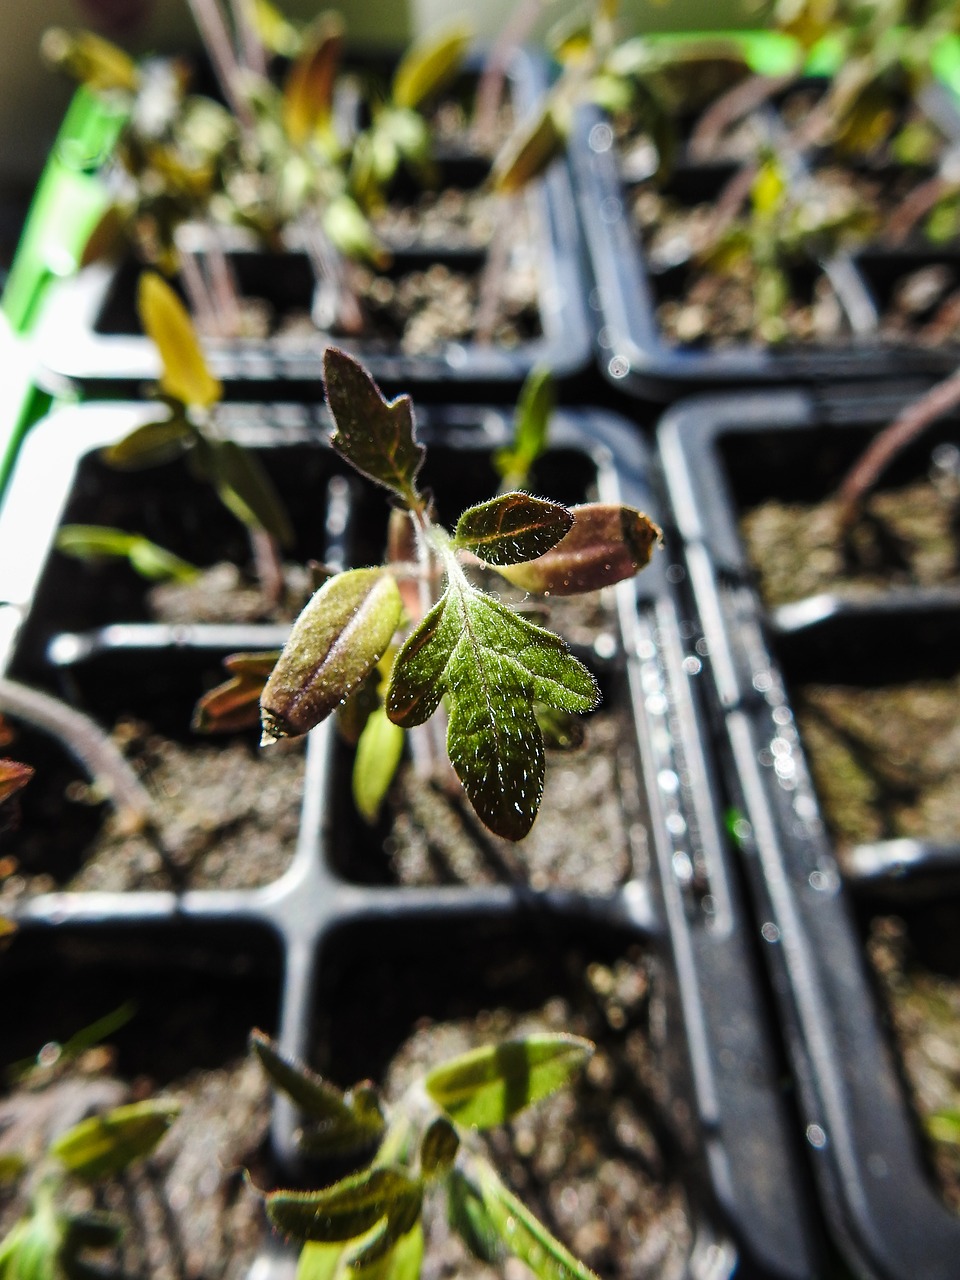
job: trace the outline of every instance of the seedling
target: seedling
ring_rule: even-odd
[[[134,571],[149,580],[189,582],[195,580],[201,572],[198,568],[143,536],[106,526],[70,524],[61,527],[56,536],[56,549],[81,561],[96,561],[104,559],[126,560]]]
[[[299,1064],[284,1058],[264,1035],[254,1031],[250,1042],[275,1087],[287,1094],[303,1112],[301,1149],[312,1157],[357,1156],[374,1151],[357,1172],[317,1191],[275,1191],[266,1196],[267,1213],[275,1228],[302,1244],[296,1280],[338,1280],[361,1275],[387,1280],[418,1280],[424,1249],[422,1213],[425,1196],[445,1194],[449,1221],[473,1255],[491,1265],[512,1254],[543,1280],[596,1280],[595,1275],[574,1257],[502,1182],[477,1137],[477,1132],[508,1122],[529,1106],[565,1086],[590,1058],[594,1045],[572,1035],[540,1035],[484,1047],[438,1065],[416,1084],[390,1109],[369,1081],[343,1093]]]
[[[592,591],[636,574],[648,561],[660,532],[639,510],[615,504],[592,504],[571,508],[521,492],[507,492],[462,513],[452,534],[436,522],[432,500],[418,482],[425,451],[416,438],[412,403],[406,395],[387,403],[368,372],[351,355],[328,347],[324,361],[327,401],[336,425],[331,446],[350,466],[389,491],[395,506],[391,516],[392,554],[383,565],[343,571],[328,579],[303,610],[261,696],[263,743],[307,732],[353,696],[368,693],[367,680],[404,634],[384,682],[383,713],[390,724],[406,730],[423,724],[444,704],[447,717],[446,750],[467,796],[483,822],[497,834],[516,841],[528,833],[539,807],[544,775],[544,740],[537,716],[540,707],[566,714],[588,712],[600,698],[592,675],[555,634],[534,624],[470,580],[470,565],[489,567],[522,589],[550,596]]]

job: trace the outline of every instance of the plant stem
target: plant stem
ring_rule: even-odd
[[[180,247],[179,252],[181,277],[188,300],[199,329],[210,336],[220,336],[220,323],[216,308],[212,302],[204,273],[200,267],[197,255],[194,251]]]
[[[231,337],[239,336],[242,330],[242,315],[239,288],[235,274],[215,228],[211,229],[206,256],[212,294],[220,323],[219,331]]]
[[[255,123],[252,112],[242,93],[240,85],[240,67],[230,39],[228,28],[219,4],[219,0],[187,0],[225,98],[231,110],[245,130],[252,131]]]
[[[272,607],[278,606],[283,598],[285,585],[281,558],[276,539],[263,528],[249,527],[249,538],[254,559],[255,571],[266,601]]]
[[[797,79],[794,73],[777,77],[754,75],[734,86],[715,100],[699,119],[690,136],[688,150],[691,159],[698,161],[713,159],[716,150],[725,132],[750,113],[766,103],[776,94]]]
[[[261,76],[266,75],[267,67],[266,52],[258,34],[251,12],[251,0],[230,0],[234,23],[239,39],[242,60],[245,67]]]
[[[513,196],[500,196],[497,203],[494,227],[478,289],[478,299],[474,327],[474,340],[482,346],[492,343],[500,308],[502,288],[507,269],[510,242],[509,227],[518,208],[517,198]]]
[[[956,185],[947,181],[941,174],[937,174],[912,189],[890,215],[883,237],[883,242],[887,247],[894,248],[901,246],[905,242],[920,220],[930,212]]]
[[[838,491],[839,513],[839,525],[841,533],[847,532],[857,519],[865,496],[891,461],[931,425],[960,404],[960,368],[905,408],[896,419],[879,433],[846,475]]]
[[[365,318],[358,298],[349,284],[345,262],[332,243],[316,217],[307,217],[302,223],[307,253],[313,265],[317,278],[311,310],[311,317],[316,327],[323,332],[337,326],[343,333],[355,336],[362,333],[365,327]]]
[[[477,90],[472,131],[474,145],[481,150],[491,149],[495,143],[497,116],[502,98],[507,66],[513,53],[528,38],[545,0],[520,0],[512,15],[496,40],[485,61]]]

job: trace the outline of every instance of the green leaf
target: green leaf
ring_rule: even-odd
[[[213,483],[222,502],[246,527],[264,530],[285,547],[292,545],[294,538],[293,530],[283,502],[268,475],[254,455],[235,441],[206,438],[196,446],[202,467]]]
[[[327,1244],[351,1242],[386,1221],[388,1231],[393,1224],[407,1224],[402,1234],[410,1230],[419,1215],[422,1198],[422,1184],[397,1168],[377,1166],[347,1177],[324,1189],[310,1192],[294,1192],[280,1191],[269,1194],[266,1199],[267,1214],[273,1224],[283,1233],[303,1241],[313,1241]]]
[[[582,745],[585,737],[583,722],[578,716],[536,703],[534,710],[543,738],[545,747],[550,750],[567,751],[576,749]]]
[[[117,1108],[101,1116],[92,1117],[74,1126],[52,1143],[50,1150],[69,1171],[82,1178],[93,1180],[109,1177],[121,1171],[134,1161],[150,1154],[167,1131],[179,1112],[179,1105],[168,1099],[156,1099]]]
[[[401,60],[394,75],[392,90],[392,98],[395,105],[402,108],[415,108],[450,81],[459,69],[473,37],[473,29],[466,23],[458,22],[437,33],[429,34],[411,46]]]
[[[195,329],[183,304],[172,288],[156,272],[148,271],[141,274],[138,290],[138,310],[144,330],[158,348],[163,370],[159,384],[166,394],[186,405],[209,407],[221,398],[222,386],[209,371]]]
[[[344,1254],[344,1248],[340,1245],[329,1245],[310,1242],[303,1245],[298,1261],[295,1280],[335,1280]]]
[[[504,1186],[491,1166],[484,1160],[476,1160],[477,1187],[490,1220],[508,1251],[525,1263],[541,1280],[598,1280],[595,1274],[576,1259],[546,1228],[517,1197]]]
[[[0,1243],[0,1280],[59,1280],[59,1263],[63,1243],[64,1221],[55,1209],[48,1189],[37,1196],[32,1213],[16,1222],[8,1234]]]
[[[313,134],[329,125],[332,115],[334,88],[345,36],[345,25],[341,16],[333,10],[321,15],[314,27],[309,41],[296,58],[287,76],[283,91],[282,118],[287,135],[296,147],[305,144]]]
[[[144,537],[121,530],[104,526],[69,524],[61,527],[57,532],[56,545],[59,550],[80,560],[94,560],[106,557],[126,558],[132,567],[142,576],[151,580],[163,580],[172,579],[185,582],[195,579],[200,572],[196,567]]]
[[[618,504],[592,503],[570,508],[574,520],[572,528],[562,541],[538,559],[521,564],[503,566],[498,572],[526,591],[564,596],[598,589],[631,577],[647,565],[661,535],[659,528],[636,508]]]
[[[528,832],[536,816],[543,787],[544,755],[542,738],[533,709],[535,700],[570,711],[585,712],[597,705],[598,690],[590,672],[570,654],[561,638],[520,618],[499,601],[472,588],[464,578],[452,579],[444,596],[406,641],[396,659],[387,698],[387,712],[392,720],[406,728],[426,721],[446,692],[450,706],[447,744],[450,760],[481,820],[498,835],[517,841]]]
[[[94,92],[121,91],[135,94],[139,84],[139,73],[133,59],[116,45],[88,31],[83,31],[73,34],[62,28],[56,27],[45,30],[41,42],[41,54],[51,64],[67,72]]]
[[[181,415],[175,415],[168,418],[140,425],[115,444],[102,450],[102,456],[108,465],[120,469],[136,469],[149,467],[170,461],[179,456],[194,438],[195,433]]]
[[[224,666],[233,673],[232,678],[215,687],[199,699],[195,707],[191,726],[194,731],[203,733],[234,732],[253,727],[260,722],[259,702],[265,683],[280,657],[280,650],[267,652],[231,655],[224,659]]]
[[[386,402],[373,379],[360,362],[338,348],[328,347],[324,353],[324,380],[327,402],[337,426],[331,442],[336,452],[365,476],[393,491],[410,506],[418,506],[416,478],[422,464],[425,450],[416,442],[412,403],[408,395]]]
[[[498,450],[494,455],[494,465],[505,484],[512,488],[524,486],[531,469],[546,447],[550,420],[555,406],[555,387],[550,369],[538,365],[526,377],[519,396],[513,426],[513,441],[511,446]]]
[[[523,125],[507,140],[494,162],[491,172],[493,190],[501,194],[514,194],[540,175],[555,158],[562,153],[566,145],[566,137],[549,103],[534,118]]]
[[[265,742],[306,733],[326,717],[357,688],[388,648],[401,618],[402,606],[395,578],[382,568],[348,570],[335,576],[316,592],[295,622],[291,634],[262,694],[261,709]]]
[[[544,554],[562,540],[573,526],[574,518],[566,506],[518,492],[511,492],[470,508],[461,515],[455,531],[455,545],[471,552],[487,563],[498,566],[528,561]]]
[[[440,1065],[429,1072],[424,1083],[428,1095],[459,1124],[480,1128],[488,1128],[505,1122],[527,1107],[567,1084],[573,1075],[583,1067],[594,1051],[593,1043],[582,1038],[564,1034],[543,1034],[479,1048]]]
[[[421,1171],[425,1177],[430,1178],[446,1175],[451,1169],[460,1145],[460,1139],[452,1123],[445,1117],[436,1117],[427,1128],[421,1140],[419,1153]]]
[[[448,1195],[447,1204],[449,1225],[458,1233],[473,1255],[483,1262],[497,1266],[502,1260],[504,1251],[498,1230],[487,1210],[482,1197],[474,1185],[461,1170],[454,1168],[447,1183]]]
[[[404,731],[390,720],[382,706],[378,706],[370,714],[359,738],[352,776],[353,798],[358,811],[368,824],[376,822],[386,795],[403,755]]]
[[[352,1099],[301,1064],[289,1061],[280,1054],[271,1040],[258,1030],[250,1035],[251,1046],[274,1085],[288,1095],[313,1123],[304,1129],[302,1148],[312,1154],[344,1154],[357,1151],[373,1143],[383,1133],[384,1121],[376,1097],[369,1089],[357,1089]]]
[[[323,227],[332,244],[344,255],[357,261],[367,261],[381,270],[390,264],[390,254],[376,235],[370,222],[357,202],[349,195],[341,194],[328,202],[323,212]]]
[[[302,39],[296,28],[267,0],[252,0],[251,11],[255,30],[264,46],[271,52],[284,57],[295,57],[302,45]]]
[[[27,1167],[28,1162],[24,1156],[15,1152],[0,1153],[0,1187],[8,1186],[17,1181]]]

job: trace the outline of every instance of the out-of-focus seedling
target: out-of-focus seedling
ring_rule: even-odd
[[[53,1139],[41,1160],[34,1166],[13,1152],[0,1159],[0,1182],[11,1184],[23,1181],[30,1206],[0,1243],[0,1280],[79,1280],[107,1274],[87,1258],[88,1253],[113,1248],[122,1236],[123,1222],[114,1215],[91,1210],[75,1210],[68,1201],[72,1182],[95,1187],[120,1175],[135,1162],[149,1156],[166,1133],[180,1109],[174,1100],[161,1098],[123,1106],[81,1121]]]
[[[197,578],[200,571],[193,565],[142,536],[107,526],[68,524],[59,529],[56,539],[57,550],[82,561],[94,562],[105,559],[126,560],[137,573],[148,580],[189,582]]]
[[[540,707],[568,714],[592,710],[600,699],[594,678],[557,635],[532,623],[470,580],[470,563],[489,567],[522,589],[550,596],[595,590],[633,575],[647,563],[660,532],[639,510],[616,504],[589,504],[572,508],[518,491],[503,493],[462,513],[452,533],[436,522],[432,497],[419,486],[425,449],[416,439],[412,402],[406,395],[387,403],[367,371],[351,355],[328,347],[324,360],[327,401],[336,424],[331,446],[350,466],[391,493],[391,557],[382,565],[343,571],[328,579],[303,610],[260,698],[264,742],[307,732],[353,696],[369,696],[368,680],[400,635],[406,633],[384,681],[383,706],[388,722],[405,730],[424,724],[443,704],[447,718],[446,750],[467,796],[483,822],[497,834],[516,841],[528,833],[539,807],[544,775],[544,741],[537,714]]]
[[[265,1036],[254,1031],[251,1044],[275,1087],[287,1094],[303,1113],[301,1146],[305,1154],[316,1157],[367,1156],[359,1171],[317,1191],[275,1191],[266,1196],[267,1214],[276,1229],[302,1244],[296,1280],[339,1280],[359,1276],[384,1280],[418,1280],[424,1251],[423,1206],[426,1196],[445,1195],[449,1221],[474,1256],[491,1265],[516,1256],[543,1280],[596,1280],[593,1273],[575,1258],[501,1181],[476,1133],[510,1121],[523,1110],[567,1085],[594,1052],[591,1042],[571,1035],[544,1034],[484,1047],[437,1065],[390,1109],[368,1081],[344,1093],[300,1065],[285,1059]]]

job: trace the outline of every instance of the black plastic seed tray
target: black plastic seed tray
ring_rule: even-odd
[[[389,303],[375,288],[367,305],[371,336],[355,338],[332,330],[321,331],[310,320],[319,285],[306,233],[291,228],[285,254],[267,254],[239,233],[224,232],[221,238],[242,294],[265,302],[277,332],[274,338],[211,339],[204,344],[212,369],[235,399],[269,399],[281,385],[283,399],[314,396],[321,379],[323,349],[332,341],[358,354],[381,384],[426,392],[432,385],[440,397],[450,398],[452,387],[488,398],[511,394],[534,365],[548,365],[558,378],[569,378],[590,366],[591,348],[582,247],[568,168],[560,160],[526,192],[490,212],[500,227],[497,242],[505,301],[499,307],[504,315],[516,314],[508,342],[423,336],[404,349]],[[67,380],[96,395],[128,394],[159,374],[159,360],[140,328],[135,304],[139,265],[129,257],[118,264],[95,264],[53,289],[36,329],[36,350],[43,380],[57,384]],[[487,246],[459,233],[454,240],[421,239],[388,229],[384,238],[393,262],[383,274],[383,286],[391,297],[413,273],[453,272],[434,292],[462,309],[469,290],[481,287],[489,256]],[[481,187],[490,165],[487,158],[447,143],[437,149],[439,187],[469,193]],[[545,91],[545,68],[534,58],[518,54],[511,66],[509,87],[517,116],[533,111]],[[186,228],[185,239],[202,255],[209,231]],[[533,279],[529,301],[512,300],[519,281]],[[399,182],[396,198],[414,197],[412,185]]]
[[[956,719],[960,599],[955,552],[936,565],[912,554],[938,501],[946,512],[944,530],[951,543],[957,537],[950,496],[960,431],[955,418],[938,424],[891,465],[859,528],[867,547],[844,563],[833,587],[818,581],[832,554],[807,506],[829,498],[868,440],[920,390],[883,394],[782,392],[695,399],[672,408],[659,427],[659,447],[703,637],[700,644],[718,712],[736,833],[754,897],[759,940],[765,950],[789,1041],[807,1143],[825,1211],[857,1275],[899,1279],[955,1276],[960,1220],[950,1209],[951,1149],[924,1138],[921,1114],[932,1110],[920,1070],[924,1043],[904,1033],[897,1001],[920,971],[932,990],[953,982],[960,837],[949,760],[933,708],[942,704],[947,736]],[[911,950],[903,977],[891,980],[878,947],[891,927],[905,930]],[[770,575],[775,530],[797,553],[796,583]],[[943,788],[948,798],[938,811],[924,799],[930,786]],[[934,1015],[913,1010],[920,1037]],[[922,761],[938,753],[926,781]]]
[[[731,339],[716,343],[709,319],[688,336],[669,337],[660,321],[665,306],[684,306],[697,266],[676,236],[653,253],[642,237],[638,198],[650,181],[630,174],[630,161],[619,158],[613,126],[600,111],[587,107],[577,114],[569,147],[579,209],[596,284],[591,302],[597,314],[599,359],[607,378],[632,393],[662,401],[702,389],[897,378],[951,372],[958,360],[957,337],[932,336],[928,323],[960,277],[956,244],[935,246],[915,234],[901,249],[870,247],[854,254],[844,252],[794,269],[791,282],[796,297],[809,304],[817,278],[823,279],[843,324],[838,337],[768,344]],[[681,145],[679,157],[662,193],[684,211],[714,204],[745,157],[720,154],[708,160],[692,160]],[[952,147],[960,137],[960,119],[945,89],[934,87],[923,93],[922,108]],[[789,146],[783,158],[794,185],[809,182],[810,173],[831,162],[828,152],[801,158]],[[892,299],[911,289],[914,295],[933,291],[928,304],[917,296],[910,317],[916,336],[907,335],[887,315]],[[782,147],[789,132],[772,104],[757,113],[757,138]],[[898,176],[917,184],[927,171],[887,168],[863,172],[881,188],[896,188]],[[891,209],[879,208],[881,235]],[[941,278],[937,284],[926,270],[933,266]]]
[[[632,954],[652,977],[650,1050],[662,1089],[653,1110],[687,1209],[688,1235],[671,1243],[686,1276],[807,1277],[821,1273],[822,1255],[777,1047],[755,961],[680,641],[681,621],[666,549],[638,579],[604,593],[598,613],[568,618],[567,635],[600,679],[615,732],[606,750],[613,795],[597,796],[576,773],[576,755],[550,759],[554,802],[589,813],[590,848],[541,842],[541,861],[525,863],[524,849],[480,843],[479,872],[445,862],[442,875],[406,874],[396,857],[399,817],[365,830],[353,814],[343,746],[329,721],[310,734],[302,766],[302,805],[284,873],[254,887],[177,884],[120,891],[72,891],[66,873],[45,891],[0,897],[20,926],[16,940],[0,959],[5,972],[58,987],[78,950],[123,995],[125,972],[198,970],[198,985],[220,933],[230,934],[222,965],[237,980],[227,1004],[240,1007],[246,974],[254,973],[262,995],[256,1015],[290,1053],[304,1056],[344,1084],[379,1072],[406,1029],[425,1016],[448,1017],[506,1002],[521,1008],[582,986],[592,963],[621,963]],[[56,694],[107,725],[119,715],[148,721],[179,745],[191,745],[188,715],[195,695],[220,678],[219,659],[233,650],[276,647],[284,625],[159,624],[148,620],[137,582],[105,590],[127,567],[75,565],[48,549],[56,524],[103,512],[177,550],[200,545],[183,521],[210,524],[212,558],[243,554],[200,494],[194,512],[168,502],[186,480],[181,467],[118,475],[101,464],[95,448],[119,437],[144,410],[116,402],[61,410],[27,439],[0,521],[5,672]],[[301,553],[338,563],[370,563],[386,524],[381,500],[349,477],[327,446],[327,426],[320,410],[225,406],[221,421],[254,448],[287,492]],[[602,412],[560,413],[534,483],[559,499],[626,501],[658,516],[649,455],[627,423]],[[492,490],[491,451],[507,439],[507,415],[469,408],[421,414],[429,462],[450,501],[467,503]],[[274,1116],[275,1155],[288,1178],[297,1174],[296,1117],[280,1102]],[[606,883],[595,879],[605,821],[619,827],[622,848]],[[606,1027],[616,1072],[627,1040],[620,1011]],[[42,770],[34,796],[24,791],[23,838],[44,795]],[[626,1088],[635,1101],[649,1089],[628,1067]],[[602,1147],[613,1141],[613,1116],[604,1116]],[[76,850],[66,849],[59,866],[77,866]]]

